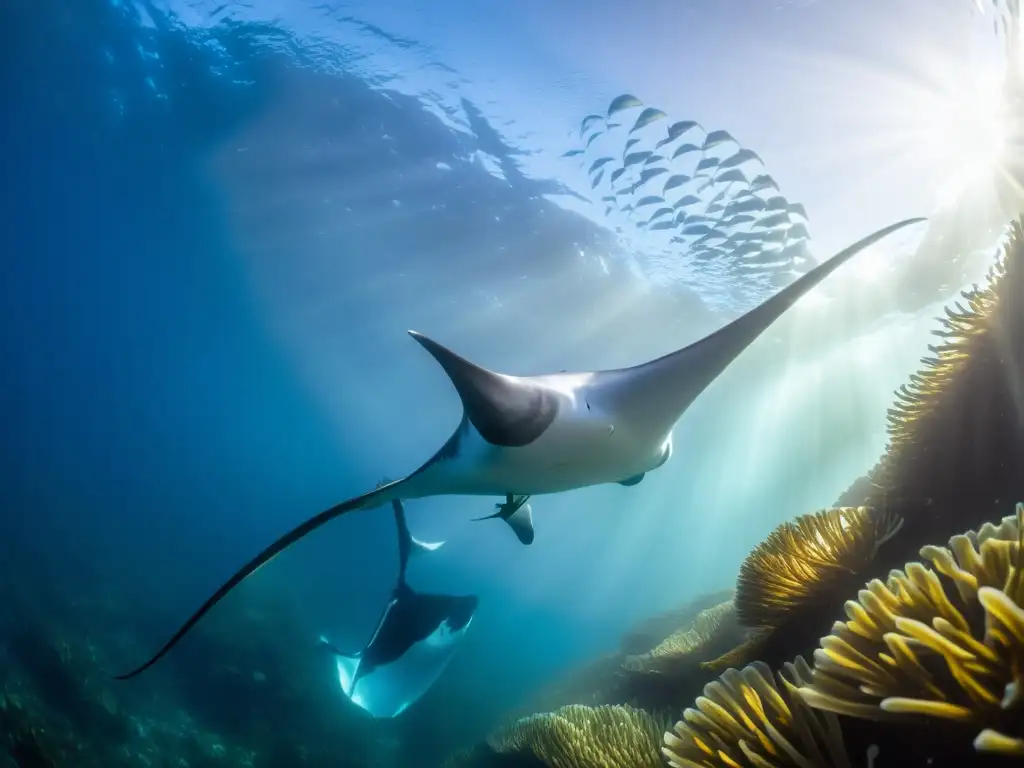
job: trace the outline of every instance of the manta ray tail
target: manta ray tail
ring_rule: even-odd
[[[324,511],[293,529],[271,544],[247,563],[232,576],[201,605],[165,644],[161,649],[142,665],[127,673],[117,675],[115,679],[124,680],[134,677],[147,669],[168,653],[192,628],[195,624],[241,582],[290,546],[337,517],[352,512],[378,506],[400,496],[401,487],[411,476],[379,486],[374,490],[341,503]]]
[[[525,545],[530,545],[535,537],[531,506],[526,502],[529,496],[511,497],[505,504],[497,504],[497,510],[494,514],[474,519],[474,521],[488,520],[497,518],[503,520],[512,530],[520,542]]]

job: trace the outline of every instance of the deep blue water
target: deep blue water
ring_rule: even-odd
[[[0,522],[14,579],[51,580],[63,594],[115,584],[121,607],[87,631],[130,637],[120,668],[142,661],[211,589],[278,534],[319,510],[419,464],[449,434],[460,412],[444,374],[403,333],[410,327],[437,337],[488,367],[522,373],[627,365],[696,339],[745,307],[715,307],[692,282],[648,279],[655,266],[624,247],[612,228],[574,210],[576,188],[551,166],[573,139],[530,134],[529,123],[488,118],[495,105],[475,102],[480,78],[445,63],[442,48],[480,55],[488,41],[469,39],[474,21],[439,13],[434,48],[406,34],[433,14],[417,5],[388,29],[344,9],[282,2],[280,12],[143,2],[13,0],[1,10],[3,111],[0,117],[0,178],[4,179],[0,338]],[[698,594],[729,586],[744,554],[778,521],[829,502],[872,461],[883,438],[884,404],[922,349],[923,331],[904,315],[885,353],[866,336],[900,308],[897,298],[840,306],[844,327],[794,345],[788,325],[709,395],[678,436],[673,468],[635,488],[599,487],[536,502],[538,542],[522,549],[499,524],[465,522],[490,511],[491,499],[437,499],[409,504],[416,533],[450,543],[416,578],[425,587],[480,594],[483,603],[466,646],[421,709],[389,726],[400,741],[431,738],[438,755],[479,736],[499,715],[557,672],[613,646],[634,620]],[[392,585],[396,560],[390,516],[371,512],[344,518],[288,552],[254,579],[295,609],[281,633],[292,644],[325,630],[354,647],[364,641]],[[837,338],[886,356],[854,407],[804,413],[805,394],[748,394],[762,367],[783,359],[807,388],[820,392],[839,373],[811,357]],[[574,69],[551,41],[518,55],[551,75],[579,117],[638,84],[629,73]],[[828,248],[894,219],[922,213],[920,199],[872,201],[852,225],[821,203]],[[137,692],[175,675],[198,712],[206,666],[224,661],[199,640],[167,657],[170,670],[130,682]],[[534,27],[541,12],[532,4],[519,16],[501,10],[509,39]],[[410,62],[450,87],[439,100],[416,90]],[[221,691],[218,707],[244,722],[252,694]],[[322,708],[329,719],[342,705],[325,670]],[[792,172],[795,198],[816,196],[821,185]],[[515,67],[514,46],[503,40],[492,65]],[[702,5],[692,19],[718,28],[727,21]],[[428,713],[443,705],[460,714],[441,729]],[[339,41],[315,26],[326,17],[352,36]],[[736,99],[707,117],[730,126]],[[779,409],[758,424],[756,404],[770,401]],[[494,88],[520,110],[530,96]],[[566,45],[597,35],[592,18]]]

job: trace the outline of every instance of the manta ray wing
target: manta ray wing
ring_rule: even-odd
[[[395,718],[421,698],[438,679],[458,648],[474,616],[478,603],[477,597],[419,593],[407,590],[395,597],[382,617],[370,643],[360,654],[346,656],[335,652],[337,673],[343,693],[355,704],[377,718]]]
[[[410,335],[430,353],[446,372],[460,397],[467,417],[485,441],[493,445],[503,447],[523,447],[535,441],[557,417],[558,401],[551,391],[537,384],[528,377],[515,377],[490,371],[465,359],[437,342],[415,331],[409,331]]]

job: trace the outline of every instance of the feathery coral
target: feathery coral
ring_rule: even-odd
[[[984,287],[975,287],[961,294],[964,304],[958,301],[951,307],[945,307],[945,317],[939,318],[941,327],[932,333],[944,340],[938,345],[929,345],[930,356],[922,358],[922,370],[912,375],[909,384],[900,386],[896,393],[896,400],[887,415],[891,449],[897,450],[913,441],[915,426],[927,412],[935,397],[941,394],[950,381],[969,358],[971,341],[975,337],[990,331],[987,321],[998,303],[997,286],[1006,273],[1004,259],[999,259],[989,270]],[[1011,239],[1019,236],[1018,231],[1012,230]]]
[[[550,768],[659,768],[663,765],[658,750],[667,720],[628,706],[610,705],[592,707],[569,705],[552,712],[525,717],[492,735],[487,740],[491,749],[500,754],[519,753],[533,754]]]
[[[895,515],[863,507],[845,507],[818,511],[813,514],[800,516],[779,526],[747,556],[740,571],[735,602],[739,620],[746,627],[773,627],[783,623],[790,611],[814,599],[818,594],[831,592],[838,581],[840,585],[870,562],[879,546],[898,531],[902,521]]]
[[[846,606],[847,622],[837,622],[816,653],[812,680],[798,691],[806,703],[818,709],[860,718],[887,719],[915,716],[944,718],[983,727],[974,743],[976,750],[1024,756],[1024,505],[1018,504],[1015,516],[950,539],[949,548],[925,546],[920,554],[932,567],[910,562],[903,571],[892,571],[886,584],[874,579]]]
[[[810,681],[811,669],[799,656],[793,664],[786,664],[775,680],[769,667],[762,662],[755,662],[741,670],[729,669],[718,679],[705,687],[703,696],[695,700],[696,709],[687,709],[679,722],[664,737],[663,753],[672,768],[781,768],[791,766],[802,768],[849,768],[850,762],[844,747],[838,719],[833,713],[813,711],[796,695],[797,687]]]

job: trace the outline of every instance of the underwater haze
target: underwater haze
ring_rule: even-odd
[[[0,9],[3,276],[0,280],[0,593],[9,610],[0,612],[0,765],[440,766],[447,755],[476,742],[553,680],[610,652],[643,620],[732,587],[745,556],[784,520],[831,505],[886,447],[886,410],[932,341],[933,320],[960,290],[983,277],[1008,216],[954,221],[951,210],[982,206],[1004,60],[988,17],[968,0],[683,0],[423,3],[410,0],[7,0]],[[606,483],[530,499],[536,539],[526,547],[493,513],[502,497],[445,495],[404,501],[415,538],[446,543],[409,566],[414,588],[479,598],[457,652],[424,696],[395,718],[373,718],[346,698],[320,636],[342,650],[365,647],[395,586],[399,557],[389,505],[344,516],[288,549],[226,598],[156,666],[128,681],[111,678],[146,661],[214,590],[266,545],[321,510],[415,470],[447,440],[463,414],[459,396],[442,367],[405,333],[415,329],[487,369],[520,376],[625,368],[682,348],[740,316],[842,248],[882,227],[917,215],[930,217],[870,247],[800,300],[716,378],[677,423],[671,459],[634,486]],[[743,149],[732,181],[680,167],[686,157],[651,159],[670,124],[694,120],[698,154],[721,161]],[[777,246],[759,241],[757,216],[715,242],[714,215],[755,195],[781,199]],[[40,728],[72,735],[53,758],[27,747],[24,734]],[[675,192],[691,193],[704,213],[678,213]],[[960,243],[956,261],[929,247],[930,241]],[[649,154],[627,166],[631,140]]]

